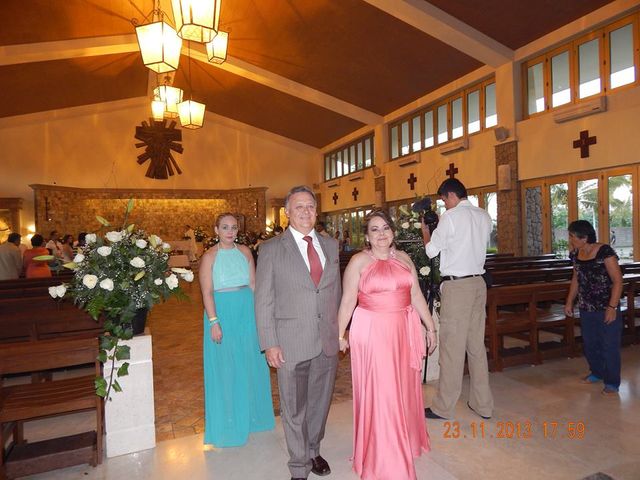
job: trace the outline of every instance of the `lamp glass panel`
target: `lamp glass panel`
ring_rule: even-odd
[[[211,63],[220,64],[225,61],[227,57],[228,37],[228,33],[220,31],[213,39],[212,41],[206,44],[208,58]]]
[[[218,30],[221,0],[172,0],[172,4],[176,28],[178,35],[184,39],[204,43],[210,42],[214,37]]]
[[[165,108],[165,104],[163,101],[159,100],[153,100],[151,103],[152,116],[154,120],[159,121],[163,120],[164,116]]]
[[[191,100],[186,101],[178,104],[178,108],[181,124],[183,128],[188,128],[193,129],[202,127],[204,118],[205,105]]]
[[[146,66],[157,73],[166,73],[177,69],[179,64],[179,60],[182,43],[182,39],[178,36],[173,28],[164,22],[154,22],[154,23],[143,25],[136,27],[136,33],[143,61]]]

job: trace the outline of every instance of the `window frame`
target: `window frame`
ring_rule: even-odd
[[[617,92],[640,85],[640,13],[637,12],[619,19],[611,23],[583,34],[552,49],[546,51],[521,63],[522,81],[522,115],[523,119],[533,118],[541,114],[584,102],[591,101],[596,98],[608,95],[613,91]],[[611,66],[610,33],[630,24],[632,25],[633,41],[632,45],[635,77],[633,82],[611,89]],[[582,98],[579,97],[579,46],[595,39],[599,39],[598,52],[598,67],[601,83],[601,89],[599,93]],[[554,107],[552,105],[552,85],[551,58],[565,51],[569,51],[571,102]],[[529,99],[528,68],[542,62],[543,68],[543,89],[545,104],[545,108],[539,112],[529,113],[528,109]]]
[[[499,123],[494,126],[486,127],[485,110],[485,90],[488,85],[495,84],[495,77],[491,76],[462,89],[458,90],[450,95],[394,120],[387,125],[387,132],[389,143],[388,150],[390,161],[394,161],[415,153],[437,147],[449,142],[462,139],[497,127]],[[479,91],[479,103],[480,129],[472,133],[468,133],[468,95],[475,91]],[[461,98],[462,108],[462,127],[463,133],[461,137],[452,138],[453,121],[452,114],[453,102]],[[447,118],[447,140],[442,142],[438,141],[438,108],[446,104]],[[426,127],[425,116],[430,112],[432,113],[433,145],[425,146]],[[413,149],[413,120],[418,116],[420,120],[420,149]],[[405,121],[409,123],[409,153],[402,153],[402,125]],[[398,132],[397,151],[398,155],[394,157],[393,152],[392,132],[395,127]],[[496,101],[496,114],[498,113]]]
[[[375,133],[373,131],[360,137],[355,140],[342,145],[323,154],[324,161],[324,165],[322,177],[324,182],[330,181],[375,167]],[[371,165],[367,166],[366,157],[366,141],[369,140],[371,157]],[[338,174],[337,161],[339,155],[343,166],[341,174]],[[362,154],[362,166],[358,168],[358,156],[359,144]],[[346,162],[346,172],[344,167]],[[354,153],[352,156],[352,148]]]

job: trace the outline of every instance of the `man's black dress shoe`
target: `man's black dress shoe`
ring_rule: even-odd
[[[467,405],[469,409],[478,415],[482,418],[486,420],[490,419],[492,417],[488,416],[484,416],[480,414],[470,406],[469,402],[467,402]]]
[[[445,418],[440,416],[432,411],[431,408],[427,407],[426,409],[425,407],[425,417],[431,419],[439,419],[444,420]]]
[[[322,456],[318,455],[318,456],[312,459],[312,467],[311,471],[315,474],[319,476],[325,476],[331,473],[330,467],[326,460]]]
[[[306,478],[300,477],[291,477],[291,480],[307,480]]]

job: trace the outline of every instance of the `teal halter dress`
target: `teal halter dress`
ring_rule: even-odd
[[[223,333],[222,343],[218,344],[211,339],[210,328],[206,312],[203,319],[204,347],[205,425],[204,444],[220,447],[234,447],[243,445],[247,442],[249,433],[273,429],[275,425],[268,366],[259,346],[255,321],[253,292],[249,287],[249,265],[247,259],[237,248],[218,250],[212,270],[216,311]]]

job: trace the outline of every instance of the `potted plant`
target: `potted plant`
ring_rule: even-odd
[[[75,271],[70,283],[48,288],[52,298],[72,297],[75,304],[87,311],[96,321],[102,315],[104,319],[104,334],[100,336],[100,360],[104,363],[111,361],[111,372],[106,379],[102,377],[96,378],[96,394],[108,398],[112,387],[117,393],[122,389],[113,373],[115,362],[130,359],[130,348],[121,341],[132,339],[134,332],[135,319],[146,318],[146,314],[154,305],[171,297],[187,298],[179,286],[179,277],[190,283],[195,276],[191,270],[180,268],[171,268],[168,263],[170,246],[155,235],[148,235],[142,230],[136,230],[133,224],[127,225],[127,220],[135,202],[131,198],[127,205],[122,227],[113,231],[110,222],[102,217],[96,216],[102,230],[109,230],[103,236],[95,233],[87,233],[85,246],[79,249],[73,261],[63,266]],[[116,377],[127,375],[129,363],[125,362],[116,371]]]

